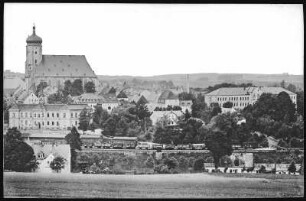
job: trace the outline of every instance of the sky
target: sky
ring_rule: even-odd
[[[26,54],[26,38],[32,34],[33,22],[36,27],[36,34],[43,39],[42,48],[43,54],[68,55],[85,55],[90,65],[97,75],[121,75],[148,76],[166,74],[220,73],[244,73],[277,74],[286,73],[303,76],[304,44],[303,6],[298,4],[283,5],[279,4],[253,4],[238,5],[224,4],[184,4],[73,4],[5,3],[4,8],[4,69],[24,73]]]

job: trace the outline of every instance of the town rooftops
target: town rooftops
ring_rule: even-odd
[[[85,56],[83,55],[42,55],[42,60],[39,64],[36,69],[36,76],[41,77],[47,76],[66,77],[89,77],[96,78],[96,76],[94,72],[91,68],[87,61]]]
[[[167,90],[163,92],[162,93],[159,97],[159,102],[161,100],[178,99],[178,96],[173,93],[172,91],[168,90]]]
[[[76,101],[87,102],[94,102],[101,103],[106,101],[106,99],[101,95],[100,95],[93,93],[83,93],[85,94],[80,94],[82,95],[74,97],[72,98]]]

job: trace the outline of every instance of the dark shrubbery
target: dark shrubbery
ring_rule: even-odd
[[[288,168],[289,173],[295,173],[296,172],[296,168],[295,163],[293,160]]]
[[[199,159],[195,160],[193,167],[194,171],[203,171],[204,167],[204,159],[202,158],[197,158]]]
[[[266,171],[266,167],[263,165],[262,165],[259,170],[259,173],[265,173]]]
[[[245,170],[248,172],[252,172],[254,169],[254,167],[250,167]]]
[[[146,167],[151,168],[155,167],[154,166],[154,160],[152,156],[150,156],[150,158],[149,156],[145,162]]]
[[[179,162],[179,168],[184,171],[188,169],[189,165],[189,161],[185,158],[187,157],[181,156],[180,155]]]

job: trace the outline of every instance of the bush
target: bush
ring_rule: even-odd
[[[145,162],[146,167],[149,168],[153,168],[154,166],[154,160],[152,156],[149,156]]]
[[[57,158],[56,156],[50,164],[50,167],[51,169],[56,171],[57,172],[58,172],[65,167],[65,159],[63,157],[59,156],[57,156]]]
[[[187,157],[181,156],[179,159],[179,168],[182,170],[187,170],[189,165],[189,161],[185,158]]]
[[[259,170],[259,173],[264,173],[266,171],[266,167],[263,165],[262,165]]]
[[[194,168],[194,171],[203,171],[204,167],[204,159],[202,158],[198,158],[200,159],[195,160],[193,168]]]
[[[173,157],[169,158],[165,158],[164,163],[163,161],[164,165],[167,165],[169,169],[173,169],[177,167],[178,166],[178,162],[176,158]]]
[[[225,167],[224,172],[225,174],[227,172],[228,168],[229,167]]]
[[[190,157],[188,163],[189,167],[193,168],[195,160],[195,158],[194,157]]]
[[[254,169],[254,167],[250,167],[245,170],[248,172],[252,172]]]
[[[160,174],[165,174],[170,173],[168,166],[163,164],[160,164],[154,167],[154,172],[156,172]]]
[[[293,160],[288,168],[289,173],[293,173],[296,172],[296,167],[294,162]]]

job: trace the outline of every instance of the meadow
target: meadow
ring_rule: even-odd
[[[4,172],[4,197],[25,197],[48,198],[263,198],[286,197],[304,197],[304,181],[303,176],[283,175],[277,175],[277,177],[260,174],[255,177],[246,175],[237,177],[233,175],[227,176],[220,174],[196,173],[198,174],[173,174],[151,175],[110,175],[70,174],[55,174],[24,173]]]

